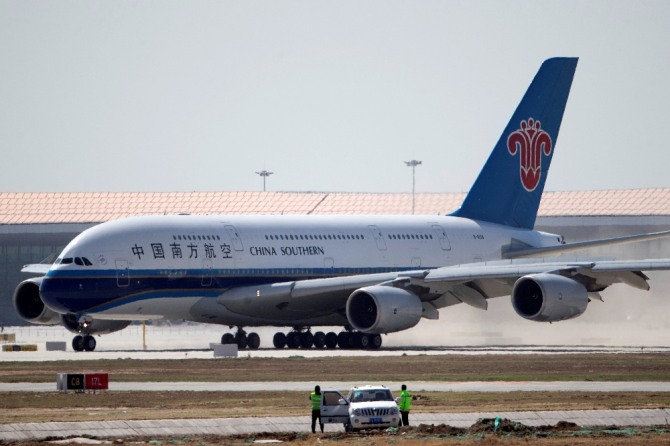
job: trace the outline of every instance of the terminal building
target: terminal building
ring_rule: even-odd
[[[12,302],[13,292],[17,284],[29,277],[19,271],[25,264],[51,261],[80,232],[99,223],[133,215],[188,214],[209,214],[232,215],[247,214],[348,215],[399,215],[412,213],[412,193],[248,192],[196,192],[132,193],[110,192],[106,193],[0,193],[0,322],[5,326],[27,324],[15,314]],[[670,189],[611,190],[572,192],[544,192],[535,228],[545,231],[563,235],[567,242],[666,230],[670,229]],[[653,241],[595,250],[581,254],[622,258],[670,258],[670,240],[661,239]],[[445,215],[458,208],[464,197],[465,193],[419,193],[414,196],[416,215]],[[662,273],[655,273],[660,279],[651,283],[657,296],[654,305],[665,304],[665,291],[670,282]],[[513,339],[494,328],[487,336],[503,341]],[[653,312],[658,311],[647,301],[637,307],[642,311]],[[627,307],[616,318],[630,318],[631,309]],[[440,314],[451,312],[453,308],[446,308]],[[592,312],[588,310],[580,319]]]

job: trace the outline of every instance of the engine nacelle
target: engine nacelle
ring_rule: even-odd
[[[415,326],[420,320],[422,316],[422,304],[420,299],[414,294],[403,289],[387,286],[371,286],[358,289],[349,296],[346,306],[346,315],[350,325],[356,330],[366,333],[380,334],[400,331]]]
[[[66,314],[60,316],[60,322],[67,330],[73,333],[89,335],[99,335],[112,333],[123,329],[130,325],[131,321],[119,320],[86,319],[82,322],[75,314]]]
[[[569,278],[557,275],[547,273],[524,276],[517,280],[512,291],[512,304],[517,314],[526,319],[541,322],[552,322],[570,319],[582,315],[586,309],[589,300],[587,290],[583,285]]]
[[[42,300],[39,293],[39,288],[43,278],[39,277],[25,280],[18,285],[15,290],[13,296],[13,304],[15,309],[19,316],[28,322],[41,325],[54,325],[60,322],[59,314],[53,311],[46,306]]]

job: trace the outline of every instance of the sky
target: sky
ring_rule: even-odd
[[[269,191],[411,192],[412,175],[404,160],[422,160],[416,171],[416,192],[463,192],[469,189],[542,61],[554,56],[575,56],[580,58],[545,190],[585,190],[669,187],[670,150],[665,138],[670,121],[670,2],[645,0],[539,1],[392,1],[76,1],[0,0],[0,191],[262,191],[261,169],[275,172],[266,180]]]

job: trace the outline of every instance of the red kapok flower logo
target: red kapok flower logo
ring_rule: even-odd
[[[541,156],[543,152],[546,156],[550,155],[552,148],[552,143],[550,135],[543,130],[542,131],[540,122],[530,118],[527,120],[522,120],[520,124],[520,129],[510,134],[507,140],[507,147],[511,155],[515,155],[519,151],[520,163],[520,177],[523,187],[529,192],[535,190],[541,178]]]

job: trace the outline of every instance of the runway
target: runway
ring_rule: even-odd
[[[405,347],[384,348],[377,350],[335,350],[274,349],[242,350],[238,352],[238,358],[286,358],[298,356],[307,358],[330,357],[373,357],[428,355],[502,355],[519,354],[523,355],[564,354],[612,354],[635,353],[670,353],[670,347],[636,347],[620,346],[616,347],[596,346],[488,346],[484,347],[474,346],[453,347],[435,346],[423,346],[419,347]],[[168,349],[152,350],[130,349],[98,350],[91,352],[57,351],[47,351],[38,345],[38,351],[12,352],[0,351],[0,362],[25,362],[103,360],[126,359],[145,359],[150,360],[159,359],[172,360],[195,359],[213,359],[214,355],[212,349]]]
[[[172,436],[249,434],[261,432],[309,432],[309,416],[293,417],[257,417],[204,419],[134,420],[0,424],[0,441],[39,439],[50,437],[90,436],[117,438],[136,436]],[[340,356],[351,357],[378,357],[424,355],[521,355],[660,353],[670,353],[670,348],[662,346],[654,347],[559,346],[428,346],[406,347],[388,346],[376,351],[354,350],[289,350],[261,349],[253,351],[244,350],[238,353],[238,358],[286,358],[298,356],[308,358]],[[164,336],[172,332],[161,333],[161,346],[155,340],[153,349],[138,348],[137,344],[119,336],[115,342],[105,342],[96,352],[46,351],[43,344],[47,340],[53,340],[56,333],[61,339],[70,338],[69,334],[60,335],[54,330],[26,331],[20,333],[23,341],[38,343],[39,352],[0,352],[0,362],[49,361],[72,361],[75,368],[78,361],[127,359],[152,360],[215,359],[212,350],[201,345],[195,348],[193,343],[175,346],[184,333],[179,331],[179,336]],[[631,426],[666,425],[670,419],[670,408],[644,410],[549,411],[531,412],[469,413],[412,413],[412,424],[446,424],[456,427],[469,427],[480,418],[502,417],[531,426],[556,424],[560,421],[572,422],[582,426]],[[565,392],[670,392],[670,382],[607,382],[595,381],[503,382],[477,381],[457,382],[431,381],[415,381],[409,383],[413,392]],[[244,391],[305,391],[306,382],[115,382],[112,377],[108,390],[117,392],[158,391],[227,392]],[[0,397],[3,392],[56,392],[55,376],[54,381],[47,383],[0,383]],[[380,384],[375,382],[321,381],[321,387],[345,390],[355,385]],[[208,333],[189,333],[186,337],[192,340],[215,337]],[[344,431],[341,425],[326,425],[326,432]],[[383,382],[390,388],[399,388],[402,382]]]
[[[74,352],[70,345],[73,335],[61,326],[43,326],[5,327],[4,333],[15,333],[17,344],[37,344],[38,352],[0,352],[0,361],[37,361],[111,359],[181,359],[194,358],[201,359],[214,358],[210,343],[221,339],[222,327],[208,324],[183,325],[173,326],[147,326],[145,338],[140,325],[133,325],[123,330],[99,337],[98,345],[95,352]],[[310,357],[339,356],[376,356],[424,355],[541,354],[561,354],[630,353],[670,353],[670,348],[662,343],[654,345],[587,345],[526,345],[504,343],[504,339],[489,333],[487,342],[477,343],[482,340],[469,331],[467,336],[453,338],[450,345],[436,345],[428,343],[430,337],[422,338],[422,343],[407,346],[405,337],[394,337],[393,333],[384,338],[384,346],[379,350],[334,350],[300,349],[295,350],[264,348],[257,350],[241,350],[238,357],[256,358],[260,357],[277,358],[296,356]],[[271,346],[274,329],[262,327],[257,330],[262,340],[261,346]],[[46,351],[45,344],[50,341],[65,342],[66,352]]]
[[[285,432],[309,432],[311,418],[307,416],[295,417],[248,417],[236,418],[104,421],[0,424],[0,441],[37,440],[49,437],[65,437],[92,436],[100,438],[106,437],[114,439],[138,436],[156,436],[162,438],[169,436],[249,434],[264,432],[276,433]],[[446,413],[412,413],[410,419],[411,425],[426,424],[444,424],[456,427],[469,427],[482,418],[504,418],[531,426],[554,425],[561,421],[573,422],[581,426],[639,426],[666,425],[670,417],[670,409],[647,409],[643,410],[549,411],[526,412]],[[326,425],[326,432],[344,432],[342,425]]]

